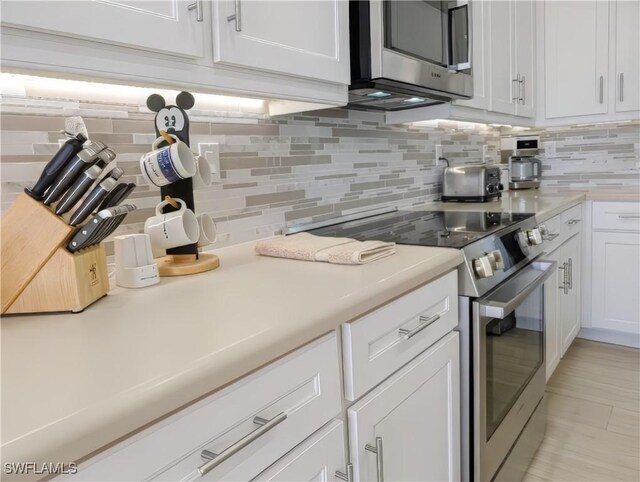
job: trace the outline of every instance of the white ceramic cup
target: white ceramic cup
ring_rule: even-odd
[[[156,215],[145,220],[144,232],[150,236],[153,245],[164,249],[169,249],[196,243],[200,237],[200,230],[198,220],[195,214],[191,210],[186,208],[186,203],[179,198],[175,198],[176,202],[180,203],[180,209],[166,214],[162,213],[162,209],[168,204],[167,200],[160,203],[156,206]]]
[[[200,228],[200,236],[198,240],[198,247],[204,247],[214,243],[217,238],[217,233],[215,224],[213,220],[210,215],[206,214],[202,214],[197,216],[199,228]]]
[[[193,188],[196,190],[205,188],[211,186],[212,181],[212,177],[211,168],[208,162],[205,157],[197,154],[194,154],[196,166],[196,173],[193,177]]]
[[[142,174],[154,185],[160,187],[170,184],[179,180],[191,177],[196,174],[196,162],[192,152],[186,144],[178,139],[174,134],[170,136],[177,140],[175,143],[158,149],[158,145],[165,139],[162,137],[157,138],[152,145],[153,150],[143,155],[140,160],[140,166]]]

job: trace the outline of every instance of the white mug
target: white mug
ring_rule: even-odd
[[[180,203],[181,206],[179,210],[164,214],[162,210],[169,202],[163,201],[156,206],[156,215],[145,220],[144,232],[149,235],[153,244],[158,247],[165,249],[169,249],[192,244],[198,242],[200,235],[200,230],[198,220],[192,210],[186,208],[186,203],[179,198],[175,198],[176,202]]]
[[[193,186],[194,190],[201,189],[205,188],[210,186],[212,182],[212,177],[211,168],[209,163],[204,156],[194,154],[196,166],[196,173],[193,177]]]
[[[157,138],[152,145],[153,151],[143,155],[140,160],[140,166],[142,174],[155,186],[160,187],[170,184],[179,180],[188,178],[194,176],[196,172],[196,163],[191,150],[186,144],[178,139],[176,135],[170,135],[177,140],[173,144],[160,148],[157,146],[165,139],[162,137]]]
[[[200,236],[198,240],[198,247],[204,247],[214,243],[217,238],[217,233],[215,224],[213,220],[210,215],[206,214],[202,214],[197,216],[199,226],[200,230]]]

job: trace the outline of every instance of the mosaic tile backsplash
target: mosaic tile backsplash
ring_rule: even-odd
[[[539,135],[542,148],[541,160],[543,164],[542,175],[542,186],[562,188],[566,187],[577,188],[604,187],[640,187],[640,120],[630,122],[607,123],[566,127],[552,127],[541,130],[532,130],[516,133],[520,135]],[[504,131],[502,135],[512,135]]]
[[[415,205],[440,198],[442,167],[435,165],[435,145],[441,145],[443,153],[452,163],[499,161],[500,132],[496,129],[484,126],[445,122],[429,127],[385,126],[383,114],[338,109],[268,118],[265,114],[234,111],[198,110],[198,103],[189,113],[191,121],[191,148],[206,156],[212,165],[219,163],[220,180],[208,188],[195,193],[196,211],[210,213],[216,222],[218,233],[217,247],[261,238],[278,233],[287,225],[321,220],[377,207]],[[142,231],[144,220],[152,215],[160,197],[159,189],[152,189],[140,174],[139,159],[154,139],[154,115],[144,106],[145,96],[138,102],[117,105],[76,99],[48,99],[5,95],[2,99],[2,150],[1,154],[2,210],[6,209],[23,187],[33,183],[44,165],[56,151],[66,115],[83,115],[91,139],[104,141],[117,152],[116,164],[126,172],[121,181],[135,182],[139,185],[129,199],[138,206],[114,235]]]
[[[217,247],[258,239],[278,233],[287,225],[319,221],[378,207],[416,205],[440,199],[442,167],[435,164],[436,145],[442,146],[443,155],[456,165],[484,160],[491,163],[500,161],[500,135],[514,135],[485,125],[443,121],[419,127],[385,125],[383,114],[342,109],[336,109],[276,117],[267,117],[259,100],[245,104],[222,99],[202,104],[189,111],[191,122],[191,147],[206,157],[213,166],[219,165],[218,179],[210,187],[195,193],[197,213],[209,213],[216,221],[218,233]],[[139,159],[154,139],[153,114],[145,106],[146,94],[110,102],[108,93],[76,96],[71,88],[53,98],[38,90],[8,92],[2,91],[0,172],[2,212],[8,207],[18,193],[37,179],[44,165],[57,150],[65,117],[73,115],[83,115],[91,139],[104,141],[117,152],[116,164],[126,172],[123,181],[139,184],[129,199],[139,207],[113,235],[141,232],[146,218],[152,215],[160,194],[158,189],[150,187],[139,171]],[[556,187],[613,186],[640,186],[640,121],[622,123],[531,130],[517,134],[539,134],[545,150],[543,158],[543,185]],[[107,251],[111,253],[112,243],[106,242]]]

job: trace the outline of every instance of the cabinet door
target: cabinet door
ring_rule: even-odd
[[[515,66],[516,78],[518,82],[516,108],[516,116],[534,117],[535,113],[535,66],[534,68],[536,39],[535,36],[535,6],[533,1],[527,0],[513,2],[514,16],[514,23],[515,27],[513,31],[514,38],[515,60]]]
[[[563,245],[561,253],[561,260],[566,263],[566,280],[568,284],[568,294],[560,294],[560,319],[561,329],[562,351],[563,356],[575,338],[580,328],[580,277],[581,243],[580,235],[576,235],[571,238]]]
[[[559,363],[561,356],[561,333],[559,321],[559,298],[561,294],[563,279],[563,271],[556,267],[555,272],[551,276],[544,284],[545,318],[545,338],[546,380],[548,381]],[[545,260],[555,261],[561,267],[561,248],[547,255],[543,255]]]
[[[451,481],[460,480],[459,337],[457,333],[450,333],[358,402],[348,409],[350,455],[354,470],[354,480],[369,481],[381,480],[396,481]],[[377,469],[383,470],[378,476]]]
[[[513,4],[512,0],[491,0],[489,8],[490,12],[490,56],[491,102],[490,111],[509,114],[515,114],[515,100],[517,90],[514,65],[513,36]]]
[[[592,267],[592,327],[620,331],[636,334],[640,333],[640,305],[637,300],[640,292],[640,273],[638,269],[640,265],[640,237],[638,233],[611,232],[594,232],[592,239],[592,250],[593,254]]]
[[[348,2],[339,0],[277,1],[270,2],[261,0],[221,0],[213,3],[214,13],[214,61],[225,64],[247,67],[348,84],[350,80],[349,69]]]
[[[608,23],[609,1],[545,1],[545,33],[544,37],[545,59],[545,106],[547,118],[599,114],[607,112],[608,72]]]
[[[2,1],[2,24],[34,30],[50,32],[60,35],[93,40],[190,57],[200,57],[204,55],[204,39],[205,25],[210,26],[210,19],[201,22],[197,20],[197,11],[188,9],[189,2],[179,0],[103,0],[99,1]],[[202,14],[204,18],[210,15],[209,4],[205,0]]]
[[[639,26],[640,14],[640,1],[616,1],[615,31],[616,35],[615,59],[616,71],[616,112],[623,112],[640,110],[640,30]]]
[[[326,427],[320,430],[302,443],[253,480],[258,481],[298,481],[333,481],[338,480],[335,476],[336,471],[344,472],[346,466],[344,430],[344,425],[342,421],[335,420]]]

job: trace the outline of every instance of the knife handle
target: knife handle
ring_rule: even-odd
[[[115,167],[101,181],[91,192],[85,199],[78,209],[72,215],[69,223],[71,226],[75,226],[81,223],[99,206],[102,201],[113,188],[116,184],[117,180],[123,173],[122,169]]]
[[[101,172],[101,168],[95,165],[84,171],[76,181],[69,189],[62,198],[56,207],[55,212],[57,215],[61,215],[69,211],[80,199],[90,187]]]
[[[83,144],[87,139],[82,134],[78,134],[65,142],[47,164],[43,170],[39,178],[33,187],[24,190],[29,196],[37,200],[41,200],[47,190],[66,166],[83,148]]]

